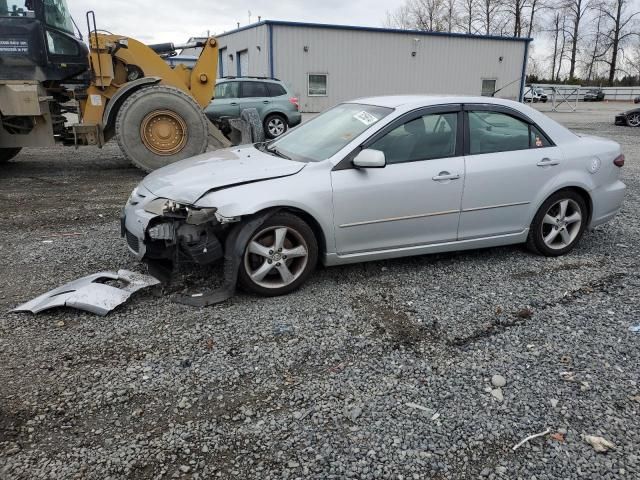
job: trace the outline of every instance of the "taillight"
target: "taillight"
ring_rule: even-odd
[[[295,106],[296,110],[299,110],[299,106],[298,99],[297,97],[293,97],[288,100]]]
[[[618,167],[623,167],[625,163],[625,158],[624,154],[620,154],[619,156],[614,159],[613,163]]]

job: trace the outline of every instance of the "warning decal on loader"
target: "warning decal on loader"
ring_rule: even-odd
[[[28,53],[28,44],[27,40],[15,39],[2,39],[0,42],[0,53],[10,55],[22,55]]]

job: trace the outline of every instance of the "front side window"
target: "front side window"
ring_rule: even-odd
[[[365,131],[394,110],[390,108],[370,105],[346,103],[338,105],[296,128],[273,142],[269,146],[270,151],[274,149],[293,160],[308,162],[315,162],[324,160],[332,156]]]
[[[45,22],[51,27],[65,31],[72,34],[74,33],[72,20],[66,4],[65,0],[44,0],[43,4],[44,6],[44,10]]]
[[[75,56],[79,53],[79,49],[77,43],[68,37],[58,32],[50,30],[46,31],[47,46],[49,53],[55,55]]]
[[[31,5],[32,2],[21,0],[23,1],[0,0],[0,16],[21,17],[28,17],[32,18],[36,16]]]
[[[245,98],[266,97],[268,96],[266,88],[264,83],[258,82],[248,81],[246,82],[242,82],[242,97]]]
[[[457,113],[452,113],[430,114],[416,118],[396,128],[369,146],[369,148],[384,152],[387,164],[391,164],[450,157],[456,155]]]
[[[522,150],[552,146],[545,135],[534,126],[522,120],[504,113],[489,111],[468,111],[470,146],[470,154],[480,154]]]
[[[327,96],[327,74],[308,74],[308,96]]]
[[[239,94],[238,89],[239,82],[223,82],[216,85],[214,93],[214,99],[229,99],[238,98]]]

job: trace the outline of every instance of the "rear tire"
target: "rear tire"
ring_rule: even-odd
[[[258,227],[247,244],[239,270],[239,284],[246,291],[265,296],[277,296],[289,293],[300,287],[314,270],[317,262],[318,254],[318,245],[313,231],[306,222],[292,214],[284,212],[275,214]]]
[[[527,241],[527,246],[532,252],[550,257],[561,256],[571,251],[577,244],[581,238],[586,228],[588,220],[588,208],[582,196],[571,190],[562,190],[550,196],[542,205],[536,214],[531,224]]]
[[[274,139],[280,136],[285,133],[288,129],[288,124],[287,119],[283,116],[279,114],[270,114],[265,118],[264,123],[264,130],[266,137],[270,139]]]
[[[0,163],[4,163],[7,162],[19,154],[22,148],[20,147],[17,147],[13,148],[0,148]]]
[[[177,88],[160,85],[154,85],[139,90],[130,95],[119,109],[115,125],[116,138],[123,153],[132,164],[148,172],[183,159],[203,153],[207,150],[209,128],[207,119],[199,105],[188,95]]]

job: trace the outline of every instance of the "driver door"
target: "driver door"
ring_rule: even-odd
[[[346,159],[333,170],[332,179],[336,247],[339,254],[347,254],[409,247],[456,240],[464,179],[464,158],[462,154],[462,124],[460,106],[455,105],[411,113],[380,132],[361,147],[384,151],[387,164],[384,168],[356,168]]]

